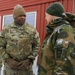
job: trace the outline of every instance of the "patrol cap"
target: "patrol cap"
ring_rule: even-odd
[[[13,18],[15,18],[21,15],[26,15],[26,13],[23,7],[21,6],[23,5],[18,4],[14,7],[13,14]]]
[[[62,4],[58,2],[53,2],[55,3],[50,4],[46,10],[46,14],[47,12],[48,14],[60,17],[62,17],[62,13],[64,13],[64,8]]]

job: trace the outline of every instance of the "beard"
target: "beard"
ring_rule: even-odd
[[[16,19],[15,24],[19,25],[19,26],[24,24],[25,23],[25,19],[19,19],[21,20],[17,20]]]
[[[21,25],[22,25],[26,22],[24,21],[20,21],[16,24]]]
[[[25,22],[25,20],[21,20],[16,23],[19,25],[23,25]]]

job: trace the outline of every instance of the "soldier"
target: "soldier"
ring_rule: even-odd
[[[46,17],[47,23],[48,23],[46,27],[46,32],[47,30],[46,37],[48,34],[48,37],[44,39],[44,42],[41,50],[39,62],[38,75],[74,75],[74,71],[75,63],[74,65],[75,57],[75,33],[73,28],[67,20],[65,20],[63,16],[67,17],[65,16],[67,16],[64,11],[64,8],[62,4],[58,2],[56,2],[54,3],[49,6],[48,7],[46,10]]]
[[[14,21],[13,23],[6,26],[4,28],[1,33],[0,38],[0,49],[3,50],[2,56],[2,60],[4,64],[4,72],[3,70],[4,75],[33,75],[32,66],[34,60],[36,55],[37,55],[37,53],[39,48],[40,38],[39,40],[39,35],[36,29],[32,26],[25,22],[26,18],[26,13],[24,9],[21,5],[20,6],[19,4],[15,6],[13,11],[13,15]]]

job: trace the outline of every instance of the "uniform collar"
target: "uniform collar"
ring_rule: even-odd
[[[23,27],[27,24],[25,23],[21,26],[15,25],[14,21],[11,26],[11,27],[16,28]]]

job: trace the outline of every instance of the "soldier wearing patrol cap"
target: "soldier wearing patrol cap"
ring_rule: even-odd
[[[64,8],[62,4],[58,2],[53,2],[55,3],[50,4],[46,10],[46,18],[47,22],[46,31],[46,36],[43,43],[41,51],[40,56],[39,62],[38,75],[74,75],[74,68],[75,64],[74,66],[75,54],[75,35],[73,27],[71,27],[70,23],[66,20],[65,20],[63,16],[67,17],[65,16],[67,16],[64,11]]]
[[[19,4],[15,6],[13,12],[13,14],[14,22],[4,27],[1,33],[0,40],[0,49],[3,50],[2,56],[2,60],[4,64],[4,72],[3,70],[4,75],[33,75],[32,66],[34,60],[36,55],[37,55],[37,54],[39,47],[40,42],[39,35],[36,29],[32,26],[25,22],[26,18],[26,13],[24,9],[21,5],[19,5]]]

